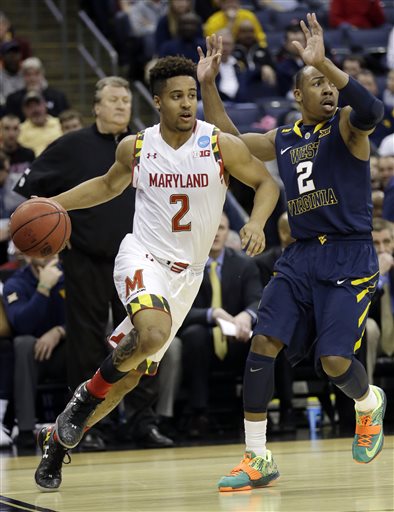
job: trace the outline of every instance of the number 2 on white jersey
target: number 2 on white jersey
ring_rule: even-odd
[[[184,216],[190,209],[189,200],[189,196],[185,194],[174,194],[170,196],[170,204],[182,203],[178,212],[172,217],[172,231],[174,232],[187,231],[191,231],[191,222],[185,224],[181,224],[181,220]]]
[[[297,165],[296,170],[298,175],[297,180],[299,191],[300,194],[314,190],[315,190],[315,186],[312,178],[308,179],[312,173],[313,162],[309,161],[305,161],[307,162],[302,162]]]

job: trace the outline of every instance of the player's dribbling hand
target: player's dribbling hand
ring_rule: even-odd
[[[241,245],[242,249],[246,249],[246,254],[250,256],[254,256],[258,254],[264,250],[265,246],[265,236],[262,228],[260,224],[256,222],[250,221],[240,229]]]
[[[206,37],[206,44],[207,50],[205,56],[201,46],[196,47],[199,56],[199,60],[197,68],[197,77],[199,82],[210,81],[214,81],[219,71],[222,52],[222,37],[220,36],[217,38],[215,34],[211,36]]]
[[[325,58],[325,51],[323,35],[323,30],[321,26],[318,22],[315,13],[311,14],[307,14],[308,27],[303,20],[299,23],[306,39],[306,44],[305,48],[297,41],[292,42],[306,65],[315,66],[323,62]]]

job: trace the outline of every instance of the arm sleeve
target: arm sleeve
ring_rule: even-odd
[[[69,187],[65,185],[65,180],[68,175],[65,162],[70,162],[70,144],[66,144],[62,137],[49,146],[31,165],[25,172],[15,186],[14,191],[27,198],[33,195],[48,197],[61,193]]]

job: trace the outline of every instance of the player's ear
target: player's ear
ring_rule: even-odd
[[[160,97],[158,95],[154,95],[153,97],[153,101],[155,106],[158,111],[160,111]]]
[[[302,95],[301,90],[297,88],[293,90],[294,96],[296,100],[296,101],[300,102],[302,99]]]

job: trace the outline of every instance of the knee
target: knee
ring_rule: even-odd
[[[170,329],[157,325],[149,325],[139,330],[138,334],[139,340],[140,351],[147,357],[154,354],[160,350],[168,340],[170,336]]]
[[[351,363],[351,360],[340,356],[322,356],[320,359],[324,371],[328,376],[333,377],[337,377],[343,375],[348,369]]]
[[[278,340],[274,338],[263,335],[255,335],[252,340],[251,347],[251,351],[258,354],[263,355],[270,357],[276,357],[283,347],[283,343]]]

